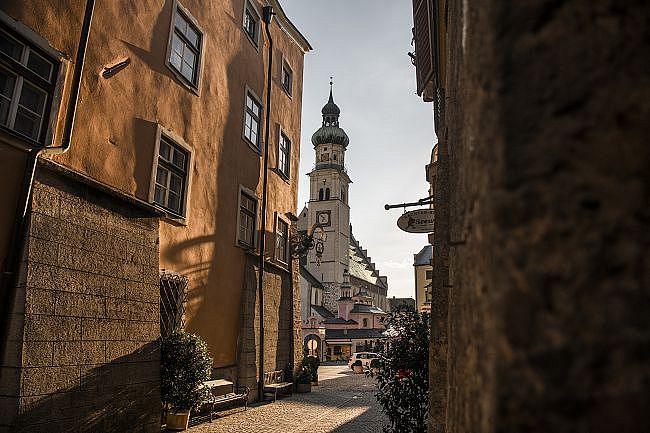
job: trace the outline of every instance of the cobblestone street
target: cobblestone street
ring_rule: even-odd
[[[380,433],[385,419],[377,403],[375,396],[375,380],[360,374],[354,375],[347,365],[341,366],[320,366],[319,371],[319,386],[312,387],[312,392],[283,398],[274,403],[254,405],[246,411],[238,408],[228,412],[227,416],[189,428],[189,433],[303,433],[364,433],[369,432]]]

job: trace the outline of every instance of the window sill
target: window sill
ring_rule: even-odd
[[[284,182],[290,185],[291,183],[291,179],[281,171],[277,169],[273,170]]]
[[[255,41],[246,30],[242,28],[242,30],[246,37],[253,47],[259,53],[260,50],[259,45],[260,45],[259,42],[260,41],[256,42]],[[261,31],[261,24],[258,26]],[[260,39],[259,35],[258,37],[258,40]]]
[[[292,100],[293,98],[292,93],[287,90],[287,89],[284,85],[280,84],[280,86],[289,99]]]
[[[256,145],[252,143],[249,139],[244,136],[242,138],[244,142],[248,145],[249,148],[261,157],[262,155],[262,149],[257,147]]]
[[[167,209],[153,202],[152,205],[163,213],[162,219],[167,222],[173,225],[178,226],[187,226],[188,224],[186,216],[182,216],[172,213]]]
[[[196,96],[200,96],[199,86],[200,84],[200,77],[199,80],[199,84],[195,85],[188,80],[173,66],[166,60],[165,65],[172,73],[176,78],[179,83],[188,90],[195,94]]]

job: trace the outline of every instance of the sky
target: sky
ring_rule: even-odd
[[[428,195],[428,184],[425,177],[425,165],[429,160],[435,139],[431,103],[425,103],[415,93],[415,70],[406,52],[412,51],[411,40],[412,17],[411,2],[404,0],[280,0],[285,12],[315,49],[305,55],[299,196],[298,212],[309,200],[309,179],[307,175],[315,162],[311,136],[322,124],[321,109],[328,99],[330,75],[334,77],[333,97],[341,110],[340,125],[351,139],[346,152],[346,166],[351,180],[349,199],[353,234],[375,263],[381,275],[388,276],[388,296],[415,298],[413,256],[427,244],[427,235],[402,232],[396,225],[397,218],[403,213],[403,209],[384,210],[383,205],[415,201]]]

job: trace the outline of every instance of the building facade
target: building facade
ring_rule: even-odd
[[[0,254],[6,263],[3,283],[2,408],[8,408],[0,423],[6,429],[38,429],[47,422],[47,431],[73,431],[83,426],[105,431],[159,431],[160,415],[158,338],[180,325],[206,340],[214,361],[213,376],[256,388],[260,347],[257,284],[259,239],[266,236],[265,321],[265,370],[292,369],[301,354],[298,268],[289,251],[289,234],[297,204],[303,56],[311,47],[275,1],[270,2],[276,14],[270,28],[274,51],[271,92],[267,224],[261,228],[264,144],[267,55],[269,43],[262,20],[262,1],[242,0],[210,2],[168,0],[96,2],[84,64],[75,64],[86,1],[74,0],[55,2],[9,0],[0,5],[0,78],[3,82],[0,103],[0,170],[6,194],[2,195]],[[75,70],[83,70],[71,143],[68,149],[65,134]],[[30,179],[30,161],[35,161],[34,189],[24,213],[21,208]],[[20,228],[24,242],[10,238]]]

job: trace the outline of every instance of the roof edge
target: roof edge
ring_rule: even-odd
[[[271,5],[274,7],[280,28],[287,33],[302,50],[306,53],[314,49],[306,38],[287,16],[278,0],[270,0]]]

